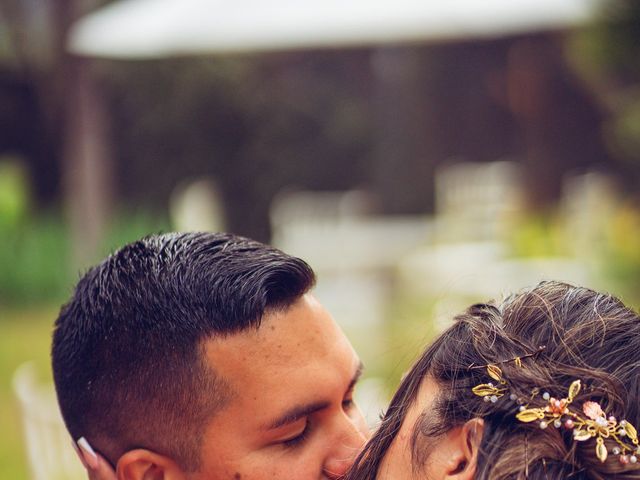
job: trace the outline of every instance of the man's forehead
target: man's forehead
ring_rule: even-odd
[[[206,340],[205,345],[208,354],[215,354],[216,350],[225,351],[241,351],[250,354],[257,354],[271,349],[280,356],[293,353],[302,354],[304,349],[315,348],[324,348],[332,341],[338,340],[348,342],[338,325],[334,322],[331,316],[313,296],[306,294],[284,310],[276,310],[268,311],[263,317],[259,327],[246,329],[230,335],[215,336]],[[302,348],[305,341],[307,345]]]
[[[206,361],[213,370],[231,384],[246,390],[249,383],[278,389],[277,382],[290,381],[296,378],[298,371],[305,367],[307,374],[322,374],[321,370],[341,367],[351,370],[357,367],[358,360],[350,344],[329,313],[311,295],[304,295],[287,310],[268,313],[259,328],[242,331],[236,334],[205,340],[204,345]]]

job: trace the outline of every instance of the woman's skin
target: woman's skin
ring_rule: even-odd
[[[79,441],[78,443],[71,442],[88,474],[89,480],[116,480],[117,478],[115,472],[109,463],[100,455],[95,453],[89,444]]]
[[[483,421],[479,419],[470,420],[460,427],[453,428],[439,438],[430,438],[422,433],[424,427],[428,427],[434,403],[440,390],[435,381],[427,376],[422,382],[415,402],[410,407],[399,431],[383,459],[377,474],[377,480],[445,480],[471,480],[475,474],[479,447],[483,431]]]

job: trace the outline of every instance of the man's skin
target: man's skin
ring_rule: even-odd
[[[347,471],[369,434],[365,421],[353,400],[353,391],[362,369],[361,362],[343,333],[330,315],[311,294],[306,294],[285,311],[274,311],[265,315],[259,328],[224,337],[207,340],[205,346],[207,360],[238,394],[210,420],[200,447],[201,467],[197,472],[185,472],[171,459],[144,449],[127,452],[117,462],[116,471],[100,456],[95,457],[85,451],[82,459],[92,480],[247,480],[286,479],[299,480],[338,479]]]

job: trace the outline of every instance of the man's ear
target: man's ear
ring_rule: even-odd
[[[136,449],[127,452],[121,456],[117,463],[116,472],[118,480],[184,480],[186,477],[176,462],[167,456],[161,455],[145,449]]]
[[[484,430],[484,420],[477,418],[468,421],[454,433],[454,437],[450,439],[454,447],[451,452],[451,455],[447,462],[447,466],[445,478],[451,480],[473,480],[477,467],[478,456]]]

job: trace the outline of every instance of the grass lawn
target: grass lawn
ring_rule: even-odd
[[[19,409],[11,387],[12,376],[17,366],[31,360],[35,362],[42,381],[50,381],[49,352],[51,330],[53,321],[57,313],[57,307],[49,308],[23,309],[17,310],[0,308],[0,423],[3,427],[3,433],[0,437],[0,479],[24,480],[28,478],[27,462],[23,444],[23,435]]]

